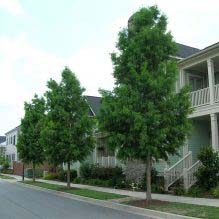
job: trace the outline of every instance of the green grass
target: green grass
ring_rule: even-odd
[[[144,208],[171,213],[176,214],[193,217],[199,218],[214,219],[219,219],[219,207],[202,206],[190,204],[176,203],[166,202],[168,203],[160,204],[161,205],[155,204],[150,204]]]
[[[101,200],[105,200],[122,198],[127,197],[127,196],[104,192],[95,191],[87,189],[83,189],[73,188],[69,189],[65,186],[63,186],[52,184],[41,182],[34,182],[34,183],[31,181],[26,181],[23,183],[36,186],[53,190],[58,191],[60,191],[76,195],[92,198]]]
[[[16,179],[15,178],[10,176],[0,175],[0,179],[10,179],[8,180],[12,179]]]

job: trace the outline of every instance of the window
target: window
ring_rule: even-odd
[[[12,161],[15,161],[15,154],[12,154]]]
[[[16,145],[16,136],[14,134],[13,139],[13,145]]]
[[[189,83],[191,87],[192,91],[194,91],[204,88],[204,78],[200,76],[190,75],[189,78]]]

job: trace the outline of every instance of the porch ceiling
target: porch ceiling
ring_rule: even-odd
[[[185,69],[185,70],[197,72],[202,73],[207,73],[208,69],[207,68],[207,61],[205,61],[194,65],[190,67]],[[213,58],[214,64],[214,66],[215,72],[219,72],[219,56],[215,56],[217,57]]]

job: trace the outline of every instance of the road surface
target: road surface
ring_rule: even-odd
[[[140,216],[122,211],[112,209],[95,205],[80,201],[70,199],[56,195],[57,194],[48,193],[44,191],[34,190],[34,189],[25,187],[21,185],[3,180],[0,179],[0,219],[37,219],[41,218],[46,219],[144,219],[149,219],[149,217]]]

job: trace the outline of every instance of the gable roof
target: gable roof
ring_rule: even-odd
[[[100,115],[99,114],[100,109],[101,105],[100,101],[101,99],[101,97],[91,96],[85,96],[85,97],[87,100],[92,112],[90,112],[90,115],[94,115],[93,114],[96,116]]]
[[[177,53],[176,54],[177,57],[181,58],[185,58],[194,54],[200,51],[200,49],[188,46],[183,44],[177,43],[178,49]]]
[[[0,144],[5,142],[6,141],[6,137],[4,136],[0,136]]]

